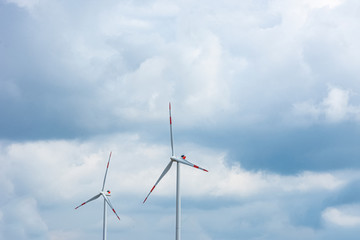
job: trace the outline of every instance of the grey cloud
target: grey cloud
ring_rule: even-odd
[[[285,126],[273,126],[273,130],[266,130],[262,127],[256,128],[249,128],[246,130],[234,130],[222,129],[222,131],[215,132],[211,131],[209,127],[189,132],[180,132],[177,137],[178,141],[190,141],[188,137],[191,133],[191,141],[198,144],[205,144],[219,150],[228,148],[230,160],[239,162],[244,168],[257,170],[262,169],[288,174],[291,174],[306,170],[315,170],[319,171],[340,169],[359,168],[357,157],[359,153],[357,149],[358,135],[358,128],[356,123],[345,123],[340,124],[323,126],[317,125],[304,128],[290,129]]]
[[[9,76],[2,77],[7,94],[1,107],[6,112],[3,124],[9,125],[2,138],[55,138],[84,136],[110,131],[122,131],[126,128],[135,131],[129,120],[139,122],[159,120],[160,103],[178,99],[179,110],[190,116],[202,115],[213,120],[209,124],[213,126],[235,124],[237,120],[251,126],[277,121],[280,113],[286,113],[293,103],[311,97],[322,89],[329,79],[311,55],[317,51],[308,50],[309,42],[321,40],[317,35],[307,34],[306,28],[321,28],[320,20],[313,16],[313,12],[327,10],[303,10],[308,22],[296,22],[288,15],[268,2],[236,4],[229,3],[217,8],[216,3],[209,3],[206,8],[214,14],[207,13],[197,6],[190,13],[184,5],[166,4],[161,7],[158,2],[148,2],[137,11],[138,6],[121,3],[97,7],[92,3],[85,7],[83,16],[76,20],[74,13],[80,6],[53,2],[45,4],[40,2],[19,24],[13,27],[22,35],[14,39],[7,51],[19,63],[8,62],[5,67]],[[268,23],[266,19],[262,19],[262,13],[283,18],[282,23],[264,32],[260,26],[262,21]],[[331,14],[341,15],[342,8],[332,8],[324,18],[332,23]],[[14,12],[22,11],[9,4],[5,4],[6,10]],[[16,76],[14,66],[20,66],[22,76]],[[3,15],[3,22],[12,22],[10,15]],[[339,52],[331,50],[332,56],[325,59],[335,59]],[[351,88],[356,84],[348,79],[346,88]],[[9,30],[4,29],[4,36],[11,39]],[[346,41],[353,41],[346,28]],[[206,18],[197,18],[195,13],[205,14]],[[185,121],[185,114],[180,114],[180,121]],[[319,75],[327,80],[318,80]],[[237,9],[245,14],[238,14]],[[295,30],[290,30],[293,23]],[[15,57],[21,52],[23,56]],[[156,10],[153,14],[149,9]]]

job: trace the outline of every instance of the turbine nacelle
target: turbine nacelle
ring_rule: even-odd
[[[100,191],[100,194],[107,196],[111,196],[111,192],[112,191],[108,190],[104,192],[102,191]]]
[[[184,162],[184,159],[186,162],[185,158],[181,157],[182,158],[175,157],[177,156],[174,156],[170,157],[171,160],[177,162]]]
[[[171,160],[173,161],[182,162],[184,159],[186,162],[186,156],[185,155],[181,155],[181,158],[178,158],[175,156],[170,157]]]

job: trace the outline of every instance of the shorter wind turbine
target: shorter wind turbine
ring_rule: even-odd
[[[104,199],[104,203],[103,220],[103,240],[106,240],[106,225],[107,219],[106,208],[107,204],[106,206],[107,203],[120,221],[120,218],[116,212],[110,201],[108,197],[112,195],[109,194],[112,193],[108,189],[105,193],[104,191],[105,183],[111,157],[112,153],[111,151],[110,153],[105,174],[101,191],[96,195],[80,205],[75,208],[76,209],[77,209],[82,206],[89,202],[90,202],[100,197],[101,195]]]
[[[176,235],[175,239],[180,240],[181,217],[181,206],[180,185],[180,164],[184,164],[204,171],[208,172],[208,170],[202,168],[186,160],[186,156],[181,154],[181,158],[176,157],[174,153],[173,140],[172,128],[171,107],[171,103],[169,103],[169,107],[170,129],[170,134],[171,146],[172,154],[170,158],[170,161],[152,188],[143,202],[144,203],[145,203],[147,199],[157,185],[170,169],[173,163],[176,162],[177,166],[176,190]]]

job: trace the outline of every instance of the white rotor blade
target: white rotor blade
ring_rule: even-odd
[[[98,198],[101,194],[100,193],[98,194],[85,202],[75,208],[76,209],[84,205],[89,202],[94,200]]]
[[[172,156],[174,156],[173,140],[172,125],[171,109],[171,104],[169,101],[169,111],[170,127],[170,132],[171,144]]]
[[[105,200],[108,204],[119,220],[120,220],[120,218],[116,212],[110,201],[106,196],[107,195],[103,194],[101,195],[103,196]]]
[[[104,188],[107,174],[110,161],[112,153],[111,151],[110,153],[107,165],[105,174],[103,184],[101,192],[102,190],[103,192]]]
[[[202,170],[206,172],[207,172],[209,171],[196,165],[184,159],[178,159],[179,162],[192,167]]]
[[[156,186],[165,175],[168,172],[172,165],[173,161],[170,161],[168,165],[166,167],[157,181],[151,190],[148,194],[144,201],[142,202],[145,203],[147,199],[152,192]]]

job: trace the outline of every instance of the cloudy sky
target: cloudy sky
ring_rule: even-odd
[[[112,0],[105,1],[13,0],[0,0],[0,225],[0,239],[47,239],[51,240],[100,239],[102,232],[102,200],[96,200],[77,210],[73,208],[98,193],[101,188],[109,151],[113,152],[106,187],[112,191],[111,200],[122,221],[109,211],[108,220],[108,239],[173,239],[175,232],[175,167],[165,176],[146,203],[142,202],[168,162],[171,153],[169,140],[168,101],[172,101],[175,151],[178,155],[186,154],[188,159],[210,171],[206,173],[187,167],[182,167],[182,239],[217,240],[227,239],[278,240],[358,239],[360,231],[360,2],[356,0],[228,0],[224,1]]]

